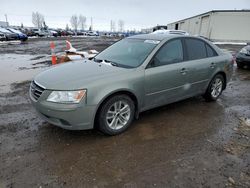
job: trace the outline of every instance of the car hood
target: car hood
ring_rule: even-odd
[[[57,65],[37,75],[34,80],[38,84],[46,89],[51,90],[70,90],[83,89],[87,87],[88,85],[101,80],[102,82],[106,78],[116,75],[119,75],[126,72],[131,69],[127,69],[113,66],[109,64],[103,63],[98,63],[88,60],[82,60],[84,61],[70,62],[63,64]]]

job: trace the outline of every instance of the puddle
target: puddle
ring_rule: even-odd
[[[0,67],[1,65],[0,74],[0,92],[4,92],[5,93],[10,91],[10,87],[11,83],[20,82],[27,81],[25,80],[30,80],[36,75],[40,72],[46,69],[50,66],[49,61],[49,57],[48,55],[40,56],[29,55],[9,54],[4,54],[0,56]]]

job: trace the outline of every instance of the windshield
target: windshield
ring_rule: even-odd
[[[117,66],[133,68],[140,66],[154,48],[160,41],[140,39],[124,39],[109,47],[96,56],[95,57],[96,60],[103,60],[111,62],[116,63]]]

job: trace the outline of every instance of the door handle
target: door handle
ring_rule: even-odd
[[[181,74],[185,75],[187,71],[187,69],[186,68],[182,68],[180,72]]]
[[[216,65],[213,61],[210,65],[210,68],[215,68],[215,64]]]

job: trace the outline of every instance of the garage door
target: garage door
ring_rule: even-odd
[[[209,16],[205,16],[201,18],[200,33],[201,36],[208,37],[209,22]]]

